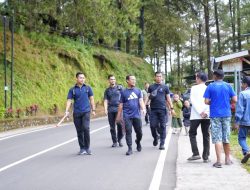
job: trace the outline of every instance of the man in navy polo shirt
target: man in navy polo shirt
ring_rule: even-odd
[[[148,101],[150,101],[150,107],[151,111],[150,116],[150,126],[152,135],[154,139],[153,143],[154,147],[158,145],[158,136],[157,132],[159,132],[160,136],[160,144],[159,148],[160,150],[164,150],[165,149],[164,144],[165,144],[166,132],[166,124],[168,119],[167,116],[167,105],[171,111],[171,113],[174,113],[173,108],[172,101],[171,101],[169,88],[164,84],[162,84],[162,73],[160,72],[156,72],[155,75],[155,83],[149,86],[148,93],[148,97],[149,97]],[[152,93],[156,94],[153,98],[151,94]]]
[[[121,86],[116,85],[116,80],[114,76],[113,75],[109,75],[108,78],[110,86],[105,90],[104,95],[104,102],[105,114],[108,115],[108,120],[110,125],[110,129],[111,137],[113,142],[112,147],[117,147],[118,144],[116,143],[118,142],[120,147],[124,146],[123,145],[121,141],[121,140],[123,137],[122,127],[121,123],[117,123],[117,135],[116,132],[116,125],[115,121],[117,116],[119,103],[120,103],[120,100],[122,88]]]
[[[145,106],[144,104],[141,90],[135,87],[136,80],[135,76],[131,75],[127,75],[129,76],[126,76],[126,81],[128,85],[128,87],[121,92],[121,98],[117,116],[117,122],[121,122],[121,114],[123,111],[123,118],[125,123],[126,135],[126,142],[128,146],[128,150],[125,155],[130,155],[133,153],[132,148],[132,127],[133,125],[136,134],[136,138],[135,142],[137,145],[137,151],[140,152],[142,148],[140,142],[142,138],[142,126],[140,109],[145,113]]]
[[[83,73],[79,71],[76,75],[76,82],[75,86],[70,89],[68,93],[66,106],[66,110],[65,114],[69,116],[69,110],[72,103],[72,100],[74,100],[73,112],[73,116],[74,122],[76,128],[78,140],[80,148],[80,150],[78,154],[81,155],[85,154],[87,155],[91,155],[90,144],[90,131],[89,127],[90,123],[90,118],[91,106],[92,108],[92,114],[95,115],[95,106],[93,94],[91,87],[85,84],[85,77]]]

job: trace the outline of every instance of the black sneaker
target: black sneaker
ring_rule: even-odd
[[[132,154],[133,154],[132,148],[130,147],[129,147],[127,152],[126,153],[127,157],[128,156]]]
[[[246,153],[241,161],[242,164],[246,163],[250,157],[250,152],[249,152],[247,153]]]
[[[121,141],[118,142],[119,146],[119,147],[123,147],[123,145]]]
[[[158,138],[159,137],[155,138],[154,137],[153,146],[157,146],[158,144]]]
[[[135,142],[137,145],[137,151],[140,152],[141,152],[142,148],[140,143],[139,141],[138,143],[136,139]]]
[[[161,150],[165,150],[164,144],[160,144],[159,149]]]
[[[190,157],[186,160],[188,160],[191,161],[200,159],[202,158],[198,155],[194,155]]]
[[[117,143],[113,143],[112,146],[113,147],[117,147]]]

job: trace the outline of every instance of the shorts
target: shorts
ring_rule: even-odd
[[[229,143],[230,142],[230,138],[231,122],[231,117],[224,117],[220,118],[211,118],[211,129],[212,143],[215,144],[221,142],[225,143]]]

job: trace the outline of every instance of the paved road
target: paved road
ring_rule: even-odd
[[[115,189],[124,190],[137,190],[156,189],[174,189],[176,185],[176,161],[178,149],[177,141],[179,136],[173,136],[169,134],[169,145],[168,151],[161,151],[157,148],[152,146],[152,139],[149,127],[144,125],[143,130],[144,135],[142,142],[143,150],[139,154],[136,150],[132,156],[124,156],[128,147],[118,148],[111,148],[111,140],[107,121],[106,117],[91,121],[91,147],[93,154],[92,156],[77,155],[78,147],[75,130],[72,124],[57,128],[51,128],[8,138],[0,138],[0,189],[9,190],[17,189],[32,190],[48,189],[53,190],[75,189],[100,190],[117,190]],[[156,185],[159,180],[159,187]]]

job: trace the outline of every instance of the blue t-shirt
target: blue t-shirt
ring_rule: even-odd
[[[120,102],[121,92],[122,89],[120,88],[117,87],[119,86],[113,86],[115,87],[110,87],[105,90],[104,95],[104,99],[107,100],[108,100],[108,112],[116,112],[118,111],[118,107]]]
[[[151,98],[150,104],[150,108],[153,109],[161,109],[166,110],[166,95],[170,93],[168,86],[167,86],[164,84],[155,84],[157,83],[150,85],[148,91],[148,93],[150,93],[157,89],[158,87],[157,95],[152,100]]]
[[[90,86],[88,86],[84,84],[80,89],[80,87],[76,85],[72,88],[69,90],[68,94],[67,99],[74,99],[74,103],[73,110],[74,113],[81,113],[90,112],[91,108],[90,109],[90,104],[89,97],[93,96],[93,92]]]
[[[140,108],[139,99],[143,98],[142,97],[142,94],[140,89],[136,88],[130,88],[132,89],[125,88],[121,93],[121,98],[120,102],[123,103],[123,117],[126,118],[140,118],[141,116],[140,112]]]
[[[204,98],[209,99],[210,99],[210,116],[211,118],[220,117],[229,117],[231,116],[231,112],[230,103],[232,97],[235,96],[235,92],[234,92],[232,87],[227,83],[223,81],[216,81],[208,85],[204,94]]]

